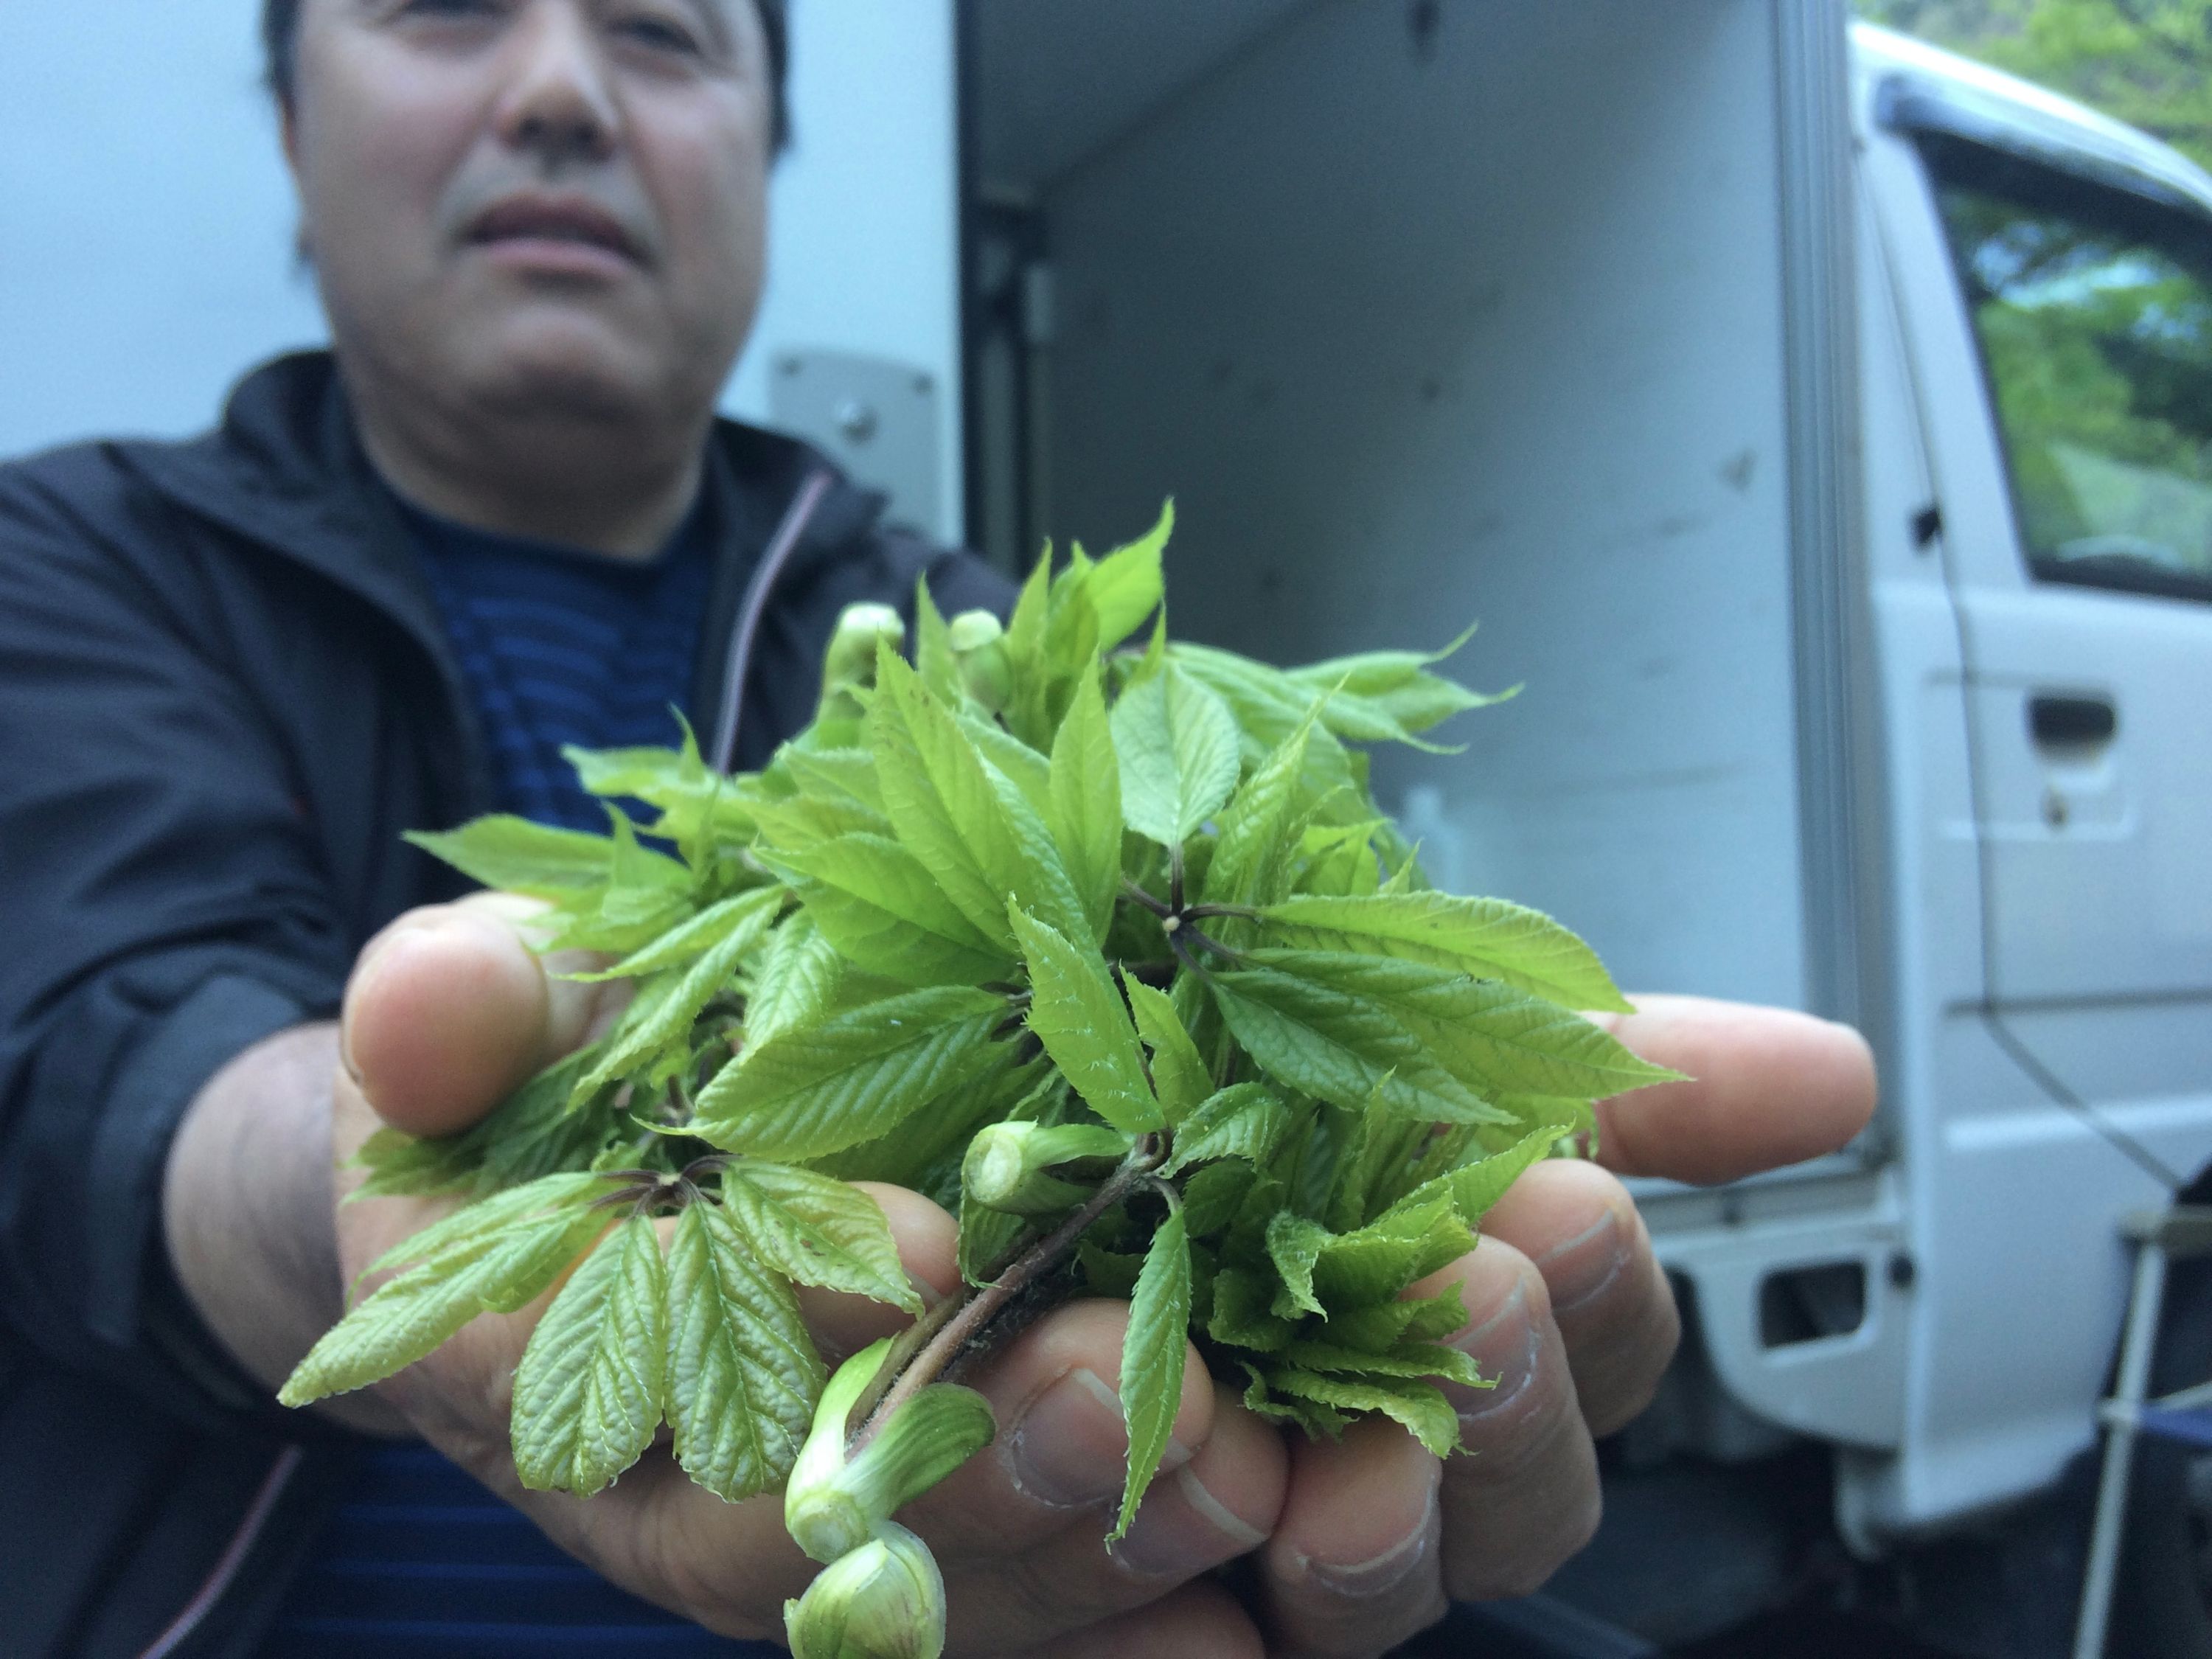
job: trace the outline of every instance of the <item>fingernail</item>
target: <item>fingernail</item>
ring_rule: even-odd
[[[1452,1346],[1470,1355],[1488,1385],[1476,1389],[1449,1382],[1443,1386],[1464,1425],[1507,1406],[1525,1389],[1535,1373],[1539,1348],[1538,1333],[1527,1314],[1526,1284],[1518,1284],[1491,1318],[1453,1339]]]
[[[1042,1503],[1060,1507],[1085,1506],[1119,1494],[1123,1486],[1127,1436],[1120,1400],[1115,1389],[1089,1368],[1076,1368],[1046,1389],[1026,1410],[1007,1442],[1008,1476],[1020,1491]],[[1162,1470],[1176,1469],[1189,1461],[1191,1452],[1171,1437],[1162,1460]]]
[[[1421,1566],[1434,1547],[1441,1531],[1437,1488],[1442,1466],[1433,1465],[1425,1509],[1417,1526],[1396,1544],[1363,1561],[1349,1564],[1330,1564],[1307,1559],[1307,1571],[1316,1582],[1339,1595],[1363,1599],[1382,1596],[1400,1587]]]
[[[1629,1249],[1617,1213],[1608,1206],[1596,1224],[1547,1252],[1537,1261],[1549,1288],[1554,1314],[1571,1312],[1601,1294],[1619,1277],[1628,1261]]]
[[[1158,1493],[1170,1480],[1188,1509],[1182,1512],[1149,1501],[1140,1509],[1128,1533],[1110,1549],[1116,1561],[1134,1573],[1149,1577],[1173,1574],[1186,1577],[1194,1567],[1209,1567],[1227,1558],[1247,1553],[1265,1540],[1267,1535],[1231,1512],[1201,1483],[1189,1467],[1161,1476],[1152,1491]],[[1219,1537],[1206,1537],[1207,1528]]]

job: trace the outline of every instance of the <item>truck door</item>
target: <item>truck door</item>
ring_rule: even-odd
[[[2182,187],[2106,154],[2081,160],[1931,131],[1918,137],[1955,282],[1945,300],[1970,349],[1936,395],[1947,572],[1958,615],[1966,678],[1989,1032],[2033,1086],[2005,1107],[1948,1126],[1996,1149],[2132,1163],[2141,1176],[2138,1201],[2195,1176],[2212,1151],[2212,212]]]

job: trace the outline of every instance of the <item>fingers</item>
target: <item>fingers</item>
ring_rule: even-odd
[[[1486,1237],[1513,1247],[1533,1264],[1543,1281],[1551,1313],[1570,1365],[1583,1417],[1591,1434],[1601,1436],[1618,1430],[1648,1404],[1680,1341],[1680,1320],[1670,1287],[1652,1249],[1647,1230],[1629,1194],[1615,1177],[1590,1164],[1565,1160],[1543,1163],[1528,1170],[1482,1219]]]
[[[1261,1559],[1264,1601],[1278,1652],[1291,1659],[1354,1659],[1381,1653],[1440,1619],[1447,1609],[1440,1560],[1444,1516],[1438,1462],[1395,1422],[1373,1418],[1354,1423],[1337,1442],[1293,1437],[1291,1486],[1281,1518]]]
[[[903,1512],[901,1518],[931,1541],[946,1573],[957,1648],[965,1650],[1016,1650],[1151,1603],[1198,1575],[1254,1547],[1274,1522],[1285,1487],[1285,1460],[1279,1437],[1213,1384],[1191,1354],[1170,1445],[1130,1533],[1109,1553],[1105,1545],[1123,1486],[1127,1437],[1114,1385],[1128,1310],[1121,1304],[1091,1300],[1060,1310],[1018,1338],[971,1382],[991,1401],[1001,1428],[994,1444]]]
[[[1653,1085],[1597,1104],[1599,1161],[1619,1173],[1662,1176],[1702,1184],[1723,1182],[1835,1151],[1865,1127],[1876,1103],[1876,1080],[1871,1050],[1858,1032],[1800,1012],[1699,998],[1656,995],[1637,998],[1634,1014],[1592,1016],[1639,1056],[1689,1074],[1688,1081]]]
[[[1527,1255],[1494,1237],[1485,1237],[1475,1251],[1413,1289],[1409,1295],[1435,1295],[1456,1284],[1471,1316],[1450,1344],[1471,1355],[1489,1388],[1444,1387],[1460,1416],[1462,1451],[1446,1462],[1440,1494],[1444,1525],[1442,1567],[1444,1588],[1455,1600],[1480,1600],[1531,1594],[1595,1533],[1601,1505],[1595,1453],[1544,1277]]]
[[[398,918],[365,947],[347,988],[342,1025],[342,1051],[347,1068],[381,1119],[411,1134],[449,1134],[472,1123],[545,1063],[578,1045],[603,1011],[624,993],[548,976],[565,964],[541,960],[525,942],[529,918],[544,907],[511,895],[482,893],[454,904],[422,908]]]
[[[884,1213],[907,1275],[927,1308],[961,1286],[957,1262],[957,1223],[947,1212],[927,1197],[906,1188],[876,1182],[856,1182],[851,1184],[871,1197]],[[881,1338],[895,1335],[912,1322],[906,1310],[863,1297],[802,1285],[795,1287],[803,1316],[825,1362],[831,1367]]]

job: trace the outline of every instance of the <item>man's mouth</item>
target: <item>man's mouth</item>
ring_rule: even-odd
[[[640,250],[617,219],[590,200],[580,198],[526,194],[502,198],[480,214],[471,227],[469,240],[477,245],[562,245],[580,250],[598,250],[634,264],[642,263]]]

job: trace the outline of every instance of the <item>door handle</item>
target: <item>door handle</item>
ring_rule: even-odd
[[[2027,702],[2028,723],[2033,741],[2039,749],[2075,750],[2100,746],[2112,740],[2117,732],[2117,710],[2112,699],[2106,696],[2038,692],[2031,695]]]

